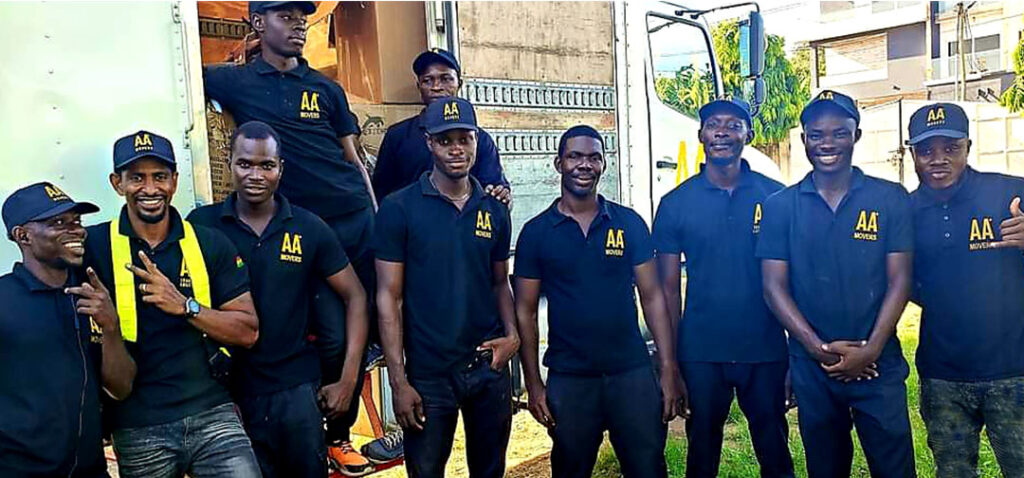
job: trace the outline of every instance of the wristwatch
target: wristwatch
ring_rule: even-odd
[[[196,317],[200,312],[201,307],[199,303],[194,298],[190,297],[186,299],[184,306],[185,306],[185,314],[184,314],[187,319],[192,319]]]

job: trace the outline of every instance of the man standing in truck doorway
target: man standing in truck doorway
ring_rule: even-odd
[[[382,141],[373,177],[373,187],[377,198],[382,199],[391,193],[417,181],[422,174],[432,168],[433,160],[424,138],[424,112],[388,127]],[[412,65],[422,102],[426,107],[438,100],[456,96],[463,82],[459,63],[451,53],[442,49],[434,48],[418,55]],[[476,162],[470,172],[484,187],[486,192],[498,198],[507,205],[511,199],[509,185],[503,174],[498,151],[493,139],[484,129],[478,129]]]
[[[921,381],[921,414],[928,432],[928,444],[934,454],[937,476],[956,478],[977,476],[980,431],[984,426],[1003,476],[1024,476],[1024,407],[1021,402],[1024,391],[1024,314],[1024,217],[1020,202],[1024,192],[1024,178],[976,171],[966,164],[972,143],[968,137],[969,119],[962,108],[952,103],[936,103],[919,108],[909,119],[909,141],[920,185],[912,195],[915,230],[914,299],[922,308],[920,342],[916,358]]]
[[[756,255],[761,258],[766,299],[771,310],[789,332],[790,373],[798,404],[799,425],[810,478],[849,476],[853,455],[851,428],[855,425],[872,477],[915,477],[914,451],[908,413],[905,380],[910,372],[894,331],[910,295],[913,234],[909,197],[901,185],[868,176],[852,164],[854,145],[860,137],[860,116],[853,98],[825,89],[807,104],[801,115],[803,145],[814,170],[802,180],[766,199]]]
[[[260,39],[260,54],[244,65],[223,65],[207,67],[204,71],[206,93],[231,113],[237,125],[256,120],[269,124],[281,137],[280,156],[288,165],[288,173],[282,176],[280,191],[289,201],[320,216],[335,233],[371,301],[375,284],[373,259],[369,244],[372,233],[375,201],[367,172],[358,155],[354,141],[358,130],[344,91],[337,83],[312,68],[302,56],[307,30],[307,16],[317,11],[315,2],[254,2],[249,2],[250,21]],[[351,447],[349,432],[358,414],[358,401],[354,400],[349,412],[337,419],[329,420],[327,432],[330,459],[347,474],[358,475],[367,472],[371,464]],[[314,313],[318,321],[332,321],[331,327],[343,328],[340,324],[345,315],[343,302],[324,281],[319,281],[316,290]],[[363,382],[359,380],[354,395],[358,399]],[[325,380],[336,381],[338,376],[328,376]],[[374,319],[371,311],[371,339]]]
[[[788,365],[784,328],[766,307],[763,294],[760,262],[754,255],[765,199],[785,186],[752,170],[741,154],[755,135],[747,102],[721,99],[705,104],[699,111],[701,126],[698,135],[707,159],[699,172],[663,197],[654,222],[653,237],[662,277],[662,285],[678,338],[677,353],[688,394],[691,416],[686,422],[688,444],[686,473],[688,477],[712,478],[718,475],[724,427],[735,395],[749,424],[751,439],[764,478],[794,477],[793,465],[788,446],[785,381]],[[686,258],[687,290],[684,309],[681,300],[681,255]]]

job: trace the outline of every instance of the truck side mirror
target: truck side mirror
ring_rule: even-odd
[[[751,11],[747,20],[740,22],[740,43],[739,47],[741,59],[740,63],[741,75],[746,78],[759,77],[763,74],[765,58],[765,35],[762,15],[757,11]]]

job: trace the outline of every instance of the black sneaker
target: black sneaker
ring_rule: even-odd
[[[381,464],[390,462],[400,458],[404,455],[404,438],[402,430],[400,428],[387,433],[382,437],[371,442],[365,445],[361,448],[361,454],[372,463],[377,464]]]

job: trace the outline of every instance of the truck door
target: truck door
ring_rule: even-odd
[[[710,99],[718,96],[721,90],[717,77],[710,39],[703,25],[677,17],[650,11],[646,16],[647,35],[649,52],[645,85],[649,114],[647,119],[650,133],[651,191],[651,210],[652,218],[662,197],[684,180],[697,173],[704,158],[698,139],[699,121],[697,114],[699,107]]]

